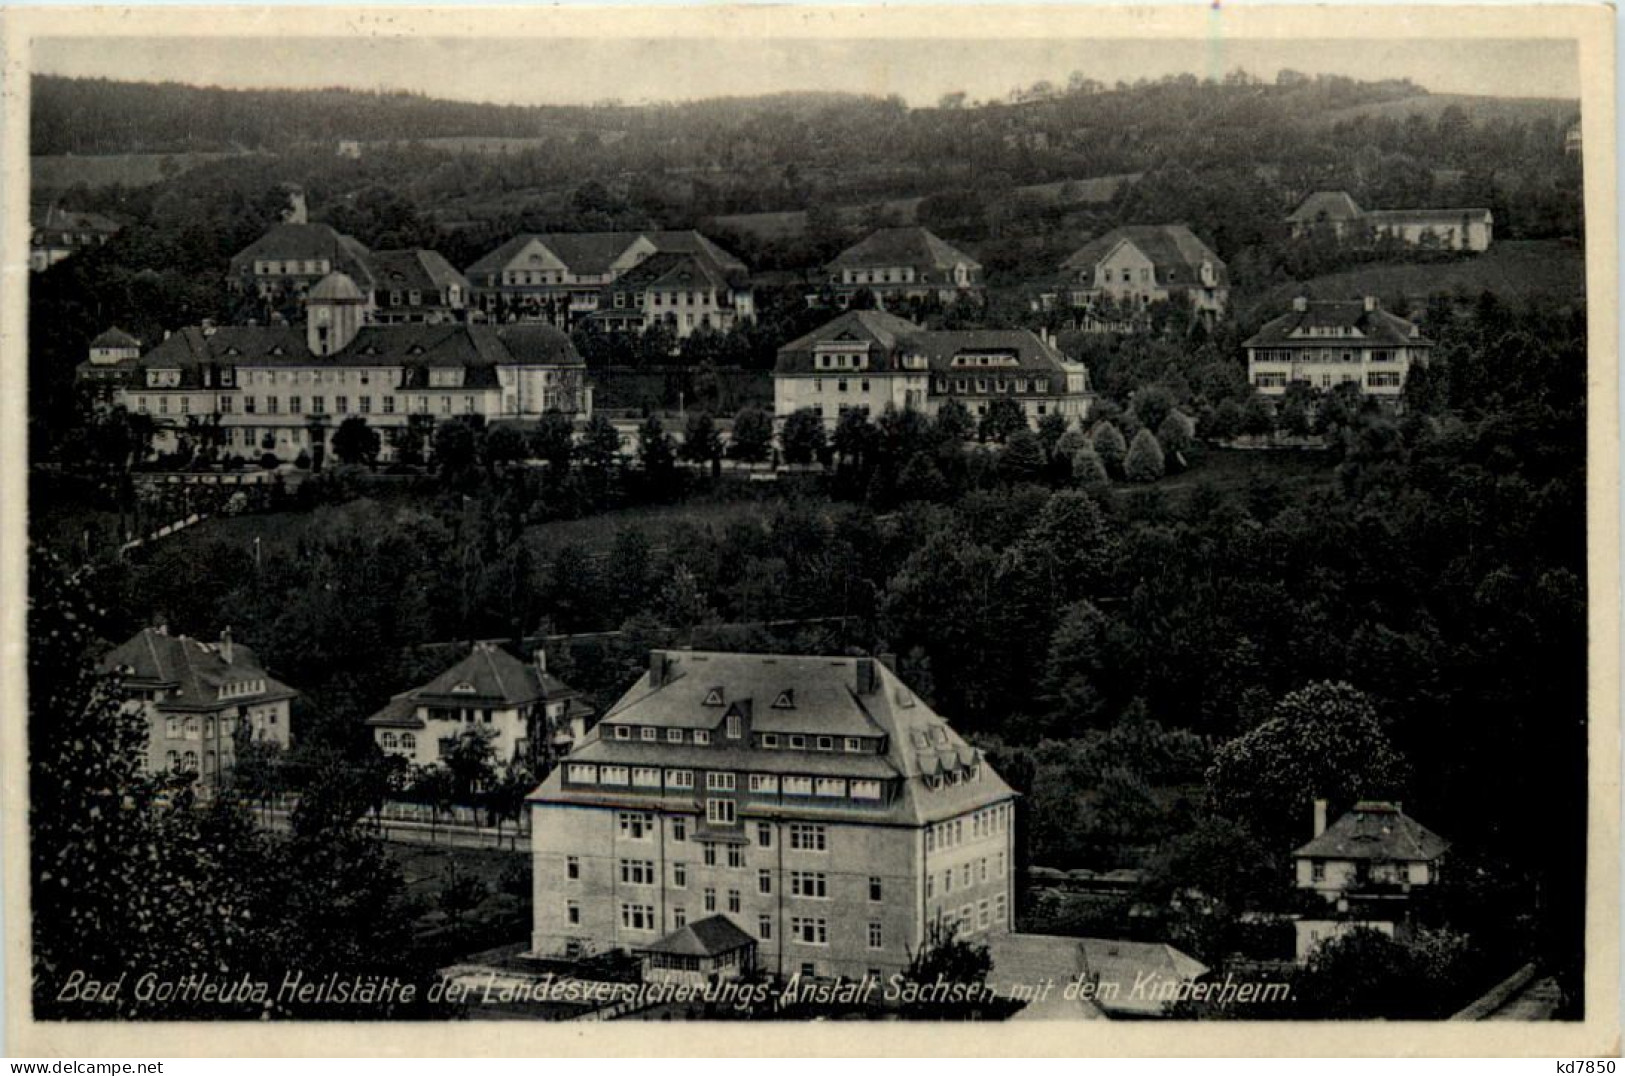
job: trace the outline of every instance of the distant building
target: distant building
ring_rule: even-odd
[[[1170,1016],[1174,1006],[1210,969],[1171,945],[1159,942],[1012,933],[994,938],[989,949],[994,964],[987,981],[1001,996],[1030,999],[1012,1018],[1019,1020],[1140,1019]],[[1050,990],[1041,989],[1045,983],[1054,983]]]
[[[982,264],[922,227],[881,228],[836,256],[826,267],[826,276],[839,304],[845,307],[858,292],[868,290],[882,302],[933,297],[947,304],[962,295],[980,299],[984,291]]]
[[[301,298],[316,284],[333,273],[343,273],[371,299],[378,286],[372,267],[372,253],[363,243],[323,223],[285,222],[275,225],[230,259],[228,283],[234,290],[284,304]],[[302,194],[299,213],[302,217]]]
[[[429,682],[397,696],[365,721],[381,751],[420,766],[434,763],[450,751],[463,731],[482,727],[493,734],[492,745],[499,765],[516,758],[533,761],[543,750],[565,750],[584,735],[592,711],[578,692],[547,672],[545,654],[538,649],[531,663],[523,662],[492,643],[481,642],[460,662]]]
[[[934,416],[947,399],[959,399],[973,416],[985,414],[994,399],[1013,399],[1033,421],[1053,412],[1081,420],[1087,413],[1092,399],[1086,367],[1065,358],[1053,344],[1026,330],[929,330],[881,310],[848,311],[779,350],[774,376],[775,414],[781,417],[805,408],[817,410],[831,428],[844,410],[855,409],[878,416],[888,405],[900,410],[912,408]]]
[[[745,264],[696,231],[648,231],[642,232],[528,234],[515,236],[471,265],[466,272],[479,308],[498,321],[543,321],[566,329],[601,309],[607,313],[600,323],[609,331],[635,329],[671,314],[670,322],[684,338],[708,318],[733,320],[755,316]],[[662,259],[620,289],[610,287],[657,255],[686,256]]]
[[[1325,800],[1315,803],[1315,836],[1293,853],[1297,888],[1313,890],[1332,902],[1371,887],[1389,887],[1399,892],[1438,883],[1441,861],[1450,844],[1402,812],[1401,804],[1382,801],[1362,801],[1327,827]]]
[[[1228,272],[1225,263],[1185,225],[1119,227],[1085,244],[1062,263],[1063,281],[1071,307],[1089,309],[1108,299],[1121,311],[1142,308],[1158,302],[1184,302],[1197,315],[1210,321],[1222,316],[1228,303]]]
[[[529,799],[533,853],[534,954],[564,958],[617,949],[651,954],[654,969],[691,974],[699,967],[672,966],[671,956],[716,961],[733,953],[773,976],[825,978],[898,974],[927,940],[932,922],[953,923],[963,937],[988,938],[1009,931],[1013,907],[1013,792],[988,764],[879,659],[655,650],[645,673]],[[729,926],[699,925],[720,915]]]
[[[238,742],[245,740],[273,743],[285,749],[290,745],[290,706],[299,693],[269,675],[250,648],[233,642],[228,628],[216,644],[170,634],[163,628],[147,628],[107,654],[100,663],[101,672],[121,672],[131,705],[138,705],[148,721],[149,737],[145,750],[145,766],[149,771],[194,773],[205,786],[215,785],[232,767]]]
[[[1364,394],[1391,399],[1399,397],[1411,365],[1426,362],[1433,346],[1414,323],[1383,310],[1374,296],[1352,301],[1318,301],[1294,298],[1292,311],[1265,324],[1259,332],[1244,343],[1250,381],[1263,395],[1280,396],[1291,382],[1303,382],[1323,391],[1351,383]]]
[[[76,367],[76,377],[80,386],[88,391],[98,403],[110,403],[117,389],[128,383],[134,370],[134,360],[140,356],[141,342],[116,326],[103,332],[91,341],[87,359]]]
[[[363,149],[360,141],[347,139],[338,141],[337,148],[337,156],[344,159],[359,160],[362,156]]]
[[[369,298],[346,275],[334,273],[308,291],[306,326],[199,326],[178,330],[146,353],[98,368],[121,380],[113,401],[156,420],[155,450],[170,451],[198,425],[217,416],[220,453],[255,458],[267,452],[285,461],[326,448],[333,432],[349,416],[358,415],[383,434],[382,460],[392,459],[399,436],[409,423],[431,426],[460,416],[532,420],[553,409],[582,416],[592,411],[584,361],[563,332],[546,325],[368,324]]]
[[[467,279],[436,251],[417,249],[373,252],[370,257],[376,289],[373,299],[376,322],[383,324],[427,323],[438,324],[466,320],[472,291]]]
[[[99,213],[70,211],[51,205],[33,216],[30,250],[30,271],[40,272],[77,253],[103,245],[121,230],[122,225]]]
[[[1406,245],[1433,249],[1483,252],[1491,244],[1493,237],[1493,213],[1485,208],[1448,209],[1363,210],[1346,191],[1320,191],[1310,195],[1287,218],[1293,237],[1304,237],[1318,228],[1326,229],[1339,240],[1354,242],[1377,242],[1386,238]]]
[[[660,252],[649,257],[607,285],[600,297],[600,308],[588,316],[591,323],[611,332],[641,331],[662,323],[680,340],[703,328],[726,332],[754,314],[752,291],[743,273],[727,270],[713,259],[694,254]]]

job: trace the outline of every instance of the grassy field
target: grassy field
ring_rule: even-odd
[[[82,183],[93,189],[121,184],[128,186],[147,186],[205,164],[241,155],[227,152],[193,152],[169,154],[128,154],[83,156],[75,155],[35,156],[31,158],[32,185],[35,190],[64,190]]]
[[[1457,94],[1426,94],[1397,100],[1367,104],[1321,113],[1317,118],[1318,122],[1329,125],[1363,116],[1383,116],[1402,120],[1414,114],[1434,122],[1448,107],[1457,106],[1478,122],[1494,120],[1521,122],[1548,119],[1565,124],[1579,117],[1580,107],[1578,100],[1563,98],[1512,98]]]
[[[1304,290],[1320,299],[1354,299],[1370,294],[1389,302],[1401,296],[1413,302],[1422,302],[1435,293],[1473,297],[1487,290],[1506,300],[1520,300],[1536,296],[1553,296],[1565,299],[1585,297],[1585,253],[1581,244],[1558,240],[1496,242],[1485,254],[1460,261],[1429,264],[1375,263],[1314,278],[1306,282],[1283,285],[1261,296],[1258,305],[1276,309]]]
[[[1291,488],[1331,483],[1335,467],[1334,454],[1325,451],[1222,449],[1209,449],[1191,469],[1168,477],[1150,487],[1116,486],[1121,496],[1133,497],[1146,487],[1181,498],[1205,483],[1229,494],[1244,494],[1254,480],[1271,479]]]

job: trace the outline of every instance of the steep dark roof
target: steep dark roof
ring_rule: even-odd
[[[1311,347],[1346,348],[1352,344],[1372,342],[1396,346],[1424,347],[1433,344],[1409,321],[1376,307],[1368,310],[1363,300],[1346,301],[1309,301],[1304,310],[1294,310],[1265,324],[1260,331],[1244,343],[1243,347]],[[1333,336],[1293,335],[1302,329],[1355,329],[1360,336]]]
[[[1310,194],[1286,219],[1292,223],[1313,223],[1323,218],[1332,222],[1339,222],[1359,219],[1364,212],[1346,191],[1320,191]]]
[[[613,286],[618,289],[639,291],[654,287],[674,288],[727,289],[729,281],[721,267],[705,258],[693,254],[664,252],[652,255],[620,276]]]
[[[532,241],[538,241],[576,274],[600,275],[608,272],[613,264],[641,237],[649,240],[658,253],[688,253],[708,259],[727,274],[746,272],[744,263],[696,231],[652,231],[640,232],[552,233],[530,233],[514,236],[470,265],[467,270],[468,275],[496,272],[504,268]]]
[[[868,342],[887,352],[896,347],[899,341],[915,333],[923,331],[920,326],[903,318],[878,310],[847,311],[816,329],[782,346],[779,350],[779,372],[794,372],[785,368],[786,356],[804,353],[809,356],[813,347],[820,343],[843,340]]]
[[[1153,225],[1148,226],[1127,226],[1115,229],[1085,244],[1062,263],[1062,269],[1073,270],[1093,267],[1124,242],[1131,243],[1151,260],[1156,267],[1158,282],[1167,282],[1164,275],[1168,269],[1183,268],[1189,273],[1175,278],[1174,283],[1197,283],[1199,270],[1205,262],[1214,267],[1216,282],[1227,283],[1227,268],[1224,262],[1185,225]]]
[[[1449,846],[1449,842],[1404,814],[1396,804],[1382,801],[1361,801],[1332,824],[1321,834],[1294,852],[1294,857],[1323,859],[1425,862],[1438,858]]]
[[[50,204],[41,210],[33,207],[31,215],[33,227],[49,231],[92,232],[111,236],[120,231],[122,226],[117,222],[101,214],[93,212],[65,210]]]
[[[374,275],[370,266],[371,253],[366,246],[353,238],[338,232],[329,225],[320,223],[278,223],[230,259],[230,270],[235,275],[251,271],[253,263],[260,260],[286,261],[328,259],[335,270],[344,272],[364,288],[374,287]]]
[[[413,291],[440,293],[453,286],[461,288],[466,293],[469,289],[469,281],[436,251],[422,249],[377,251],[372,256],[378,288],[388,290]]]
[[[235,365],[306,366],[316,363],[331,366],[404,366],[409,368],[460,366],[473,370],[489,369],[499,365],[580,365],[582,360],[565,334],[549,325],[503,325],[365,325],[345,349],[320,359],[310,352],[304,329],[284,326],[227,326],[208,332],[195,326],[180,330],[131,364],[141,367],[188,368],[205,362]]]
[[[140,341],[117,327],[112,327],[99,334],[89,345],[93,348],[119,348],[140,347]]]
[[[573,698],[578,694],[556,677],[538,670],[534,664],[520,660],[494,644],[481,642],[475,644],[470,653],[456,664],[422,686],[393,697],[387,705],[368,719],[366,724],[376,727],[422,727],[411,713],[419,703],[437,703],[489,707],[522,707],[537,703]]]
[[[922,226],[879,229],[839,254],[829,264],[829,269],[905,266],[925,267],[933,269],[950,269],[961,262],[973,268],[981,268],[977,261],[939,238]]]
[[[868,343],[872,372],[883,373],[897,369],[902,354],[925,355],[932,370],[946,372],[963,368],[951,366],[954,356],[965,353],[997,353],[1017,359],[1016,365],[1000,367],[996,372],[1009,373],[1033,372],[1058,374],[1064,372],[1064,357],[1029,330],[927,330],[902,318],[879,311],[849,311],[779,349],[775,374],[810,374],[822,372],[814,364],[814,349],[818,344],[845,341]]]
[[[756,938],[736,925],[726,915],[716,914],[677,929],[647,946],[641,947],[639,951],[701,957],[714,957],[756,945]]]
[[[294,697],[298,692],[269,677],[253,650],[239,643],[232,644],[232,660],[227,663],[221,645],[173,635],[149,627],[105,655],[99,666],[105,672],[124,670],[127,683],[167,687],[172,693],[158,705],[164,709],[217,709],[221,703],[220,686],[244,680],[265,679],[265,690],[252,695],[233,696],[232,703]]]

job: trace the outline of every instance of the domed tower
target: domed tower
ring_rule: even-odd
[[[326,356],[339,352],[355,338],[366,317],[366,298],[352,279],[344,273],[334,272],[325,277],[312,288],[307,297],[307,343],[313,355]]]

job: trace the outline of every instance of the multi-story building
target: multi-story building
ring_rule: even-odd
[[[74,212],[50,205],[34,215],[30,246],[30,271],[40,272],[76,253],[101,246],[121,230],[121,225],[103,215],[92,212]]]
[[[146,747],[146,768],[152,771],[193,773],[205,786],[213,786],[232,769],[238,743],[245,739],[290,746],[290,704],[299,693],[270,676],[250,648],[233,642],[228,628],[214,644],[182,636],[172,636],[162,627],[143,630],[102,658],[101,671],[120,674],[131,705],[140,707],[148,722],[149,738]]]
[[[1303,237],[1321,228],[1342,241],[1372,243],[1387,239],[1411,246],[1439,249],[1481,252],[1487,249],[1493,238],[1493,214],[1486,208],[1443,209],[1365,210],[1345,191],[1319,191],[1309,195],[1287,218],[1293,237]]]
[[[1133,319],[1133,312],[1160,302],[1183,302],[1197,315],[1210,321],[1223,315],[1228,299],[1228,274],[1226,264],[1185,225],[1119,227],[1085,244],[1062,263],[1063,282],[1070,306],[1094,311],[1106,300],[1115,305],[1118,316],[1107,320]]]
[[[963,935],[986,937],[1011,929],[1014,793],[992,768],[879,659],[656,650],[645,673],[531,797],[534,894],[533,952],[542,956],[570,956],[615,949],[661,953],[660,939],[718,914],[755,939],[756,951],[741,958],[777,976],[854,977],[899,972],[928,939],[933,922],[953,923]]]
[[[489,731],[495,756],[502,763],[515,759],[534,761],[545,747],[562,752],[584,735],[592,711],[580,694],[547,671],[545,652],[539,649],[527,664],[494,644],[481,641],[455,665],[427,683],[393,697],[385,707],[365,721],[381,750],[417,765],[430,765],[448,753],[463,732],[477,728]]]
[[[686,301],[677,303],[677,328],[683,336],[693,329],[682,317],[684,310],[697,319],[703,311],[692,294],[702,290],[717,292],[708,302],[715,312],[730,308],[735,317],[754,316],[745,264],[701,234],[693,231],[648,231],[644,232],[525,234],[512,238],[467,268],[477,306],[497,321],[543,321],[565,328],[601,309],[614,310],[615,295],[621,295],[622,310],[632,310],[637,293],[678,291]],[[698,275],[680,287],[662,277],[676,267],[666,262],[661,273],[642,276],[642,287],[609,291],[622,276],[659,254],[686,255],[703,268],[700,275],[713,282],[702,284]],[[607,320],[607,328],[641,328],[631,314]],[[665,316],[667,307],[654,311],[652,300],[645,298],[651,315]]]
[[[1411,365],[1426,362],[1433,345],[1414,323],[1383,310],[1376,298],[1369,296],[1357,301],[1315,301],[1301,297],[1294,299],[1292,311],[1265,324],[1259,332],[1245,342],[1250,381],[1262,395],[1280,396],[1290,383],[1301,381],[1323,391],[1351,383],[1364,394],[1390,399],[1399,397]]]
[[[534,419],[552,410],[590,415],[591,397],[583,361],[564,333],[547,325],[370,325],[368,297],[346,275],[331,274],[308,293],[305,326],[190,327],[176,332],[145,354],[109,365],[128,381],[115,391],[114,402],[156,420],[155,450],[173,450],[180,436],[207,419],[225,454],[257,457],[268,452],[286,461],[327,446],[333,431],[350,415],[359,415],[383,434],[383,459],[390,459],[399,433],[413,421],[428,425],[462,416],[480,416],[487,420]]]
[[[610,332],[642,331],[661,323],[680,340],[700,329],[727,331],[754,314],[753,296],[746,277],[741,271],[727,271],[716,261],[692,253],[655,253],[605,287],[598,309],[589,316],[592,323]]]
[[[913,408],[934,416],[947,399],[959,399],[973,415],[984,415],[995,399],[1015,400],[1032,421],[1052,412],[1079,419],[1087,414],[1092,398],[1085,366],[1066,359],[1050,342],[1027,330],[971,330],[931,331],[884,311],[849,311],[780,349],[774,375],[775,413],[781,417],[805,408],[816,410],[832,428],[843,411],[856,409],[877,415],[889,405],[899,410]]]
[[[255,295],[278,310],[298,302],[318,283],[334,273],[342,273],[364,291],[370,305],[378,284],[372,266],[372,252],[360,241],[325,224],[300,220],[278,223],[229,260],[228,285],[236,292]]]
[[[110,403],[118,388],[128,383],[134,370],[134,360],[139,357],[141,349],[140,341],[117,327],[112,327],[98,335],[90,344],[88,358],[76,366],[76,377],[81,387],[86,389],[98,403]]]
[[[880,228],[836,256],[826,267],[826,276],[838,303],[844,307],[857,292],[868,290],[882,302],[933,297],[946,304],[961,296],[981,300],[984,291],[982,264],[922,227]]]
[[[416,249],[372,252],[370,259],[376,290],[373,300],[376,321],[383,324],[428,323],[432,325],[466,320],[471,293],[468,280],[436,251]]]
[[[1400,803],[1381,801],[1361,801],[1330,825],[1326,824],[1327,802],[1319,799],[1315,803],[1315,830],[1313,839],[1293,852],[1296,887],[1313,891],[1334,902],[1369,886],[1407,892],[1414,887],[1438,883],[1442,858],[1450,843],[1405,814]]]

